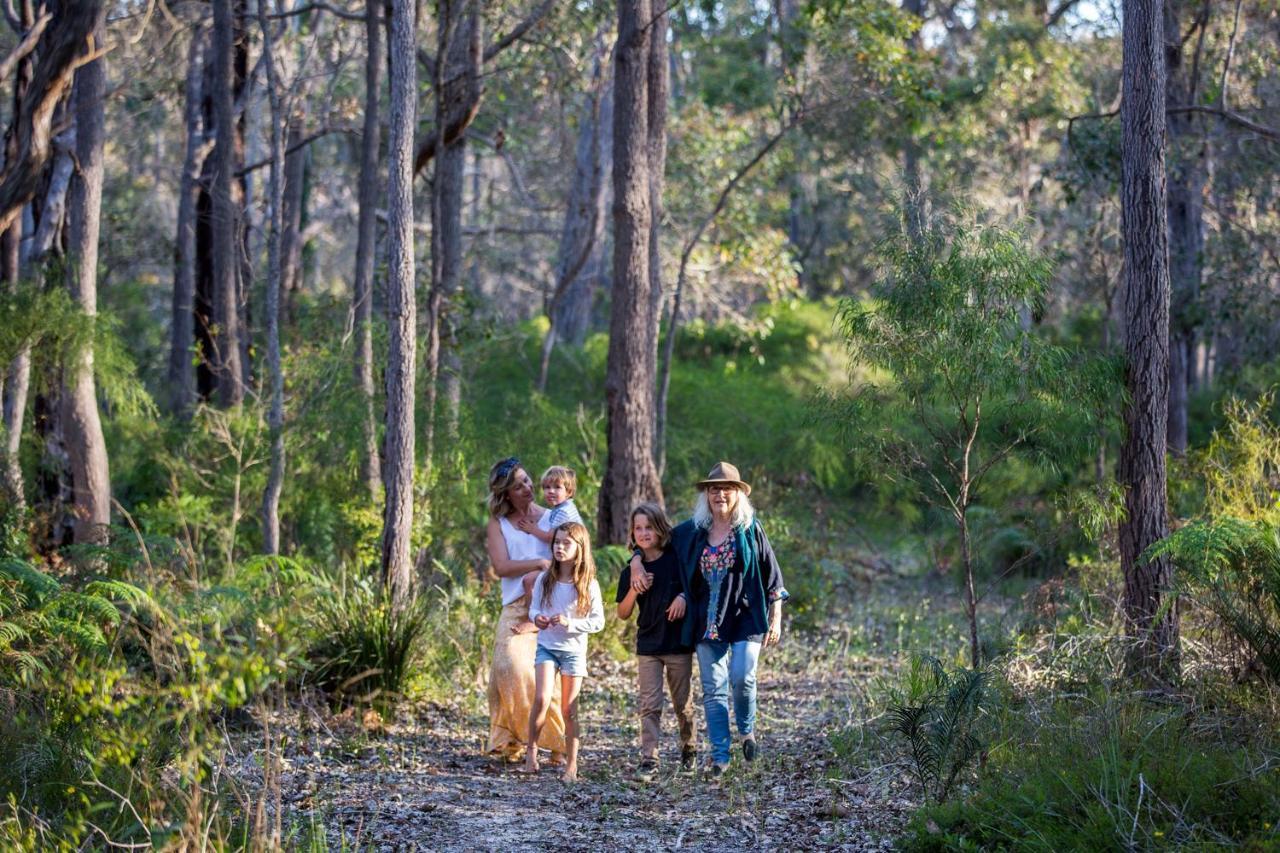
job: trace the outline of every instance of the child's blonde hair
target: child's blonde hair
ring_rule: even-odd
[[[572,582],[576,588],[578,617],[585,617],[591,610],[591,584],[595,580],[597,571],[591,547],[590,535],[586,527],[580,523],[571,521],[558,525],[553,535],[558,536],[562,533],[574,541],[578,547],[577,555],[572,570]],[[543,577],[542,604],[544,608],[550,607],[552,594],[558,575],[558,561],[553,560],[551,567],[544,572]]]
[[[576,493],[576,474],[574,470],[565,466],[553,465],[546,470],[542,475],[540,483],[544,488],[548,482],[558,482],[564,486],[568,493],[568,497],[572,498]]]
[[[671,540],[673,528],[669,518],[662,507],[656,503],[650,502],[643,502],[635,506],[630,515],[628,536],[630,546],[634,548],[638,547],[634,537],[634,530],[635,520],[638,515],[643,515],[648,519],[658,538],[657,547],[663,550]]]

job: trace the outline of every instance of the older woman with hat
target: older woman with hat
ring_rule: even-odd
[[[684,624],[684,643],[696,646],[711,755],[710,773],[719,777],[727,768],[731,758],[730,701],[742,741],[743,758],[751,762],[760,754],[755,735],[756,702],[756,666],[761,647],[779,643],[782,625],[781,604],[788,597],[776,556],[749,500],[751,489],[733,464],[720,461],[697,486],[699,492],[693,518],[674,528],[671,542],[681,566],[688,609]],[[642,588],[648,578],[633,569],[633,576]]]

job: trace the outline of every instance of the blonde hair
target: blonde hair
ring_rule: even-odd
[[[650,502],[642,502],[635,507],[630,514],[629,529],[628,533],[630,547],[638,547],[634,538],[634,530],[635,520],[638,515],[643,515],[648,519],[658,538],[657,548],[665,548],[672,538],[672,523],[662,507],[656,503]]]
[[[749,528],[754,520],[755,511],[745,492],[736,488],[737,498],[732,515],[731,524],[733,528]],[[705,528],[710,528],[713,519],[713,515],[710,508],[706,489],[700,489],[693,513],[693,520],[698,527]]]
[[[555,530],[555,536],[563,533],[575,542],[578,547],[577,555],[572,568],[572,582],[576,588],[578,617],[583,617],[589,614],[591,607],[591,584],[596,578],[597,571],[591,547],[590,535],[586,527],[578,522],[570,521],[559,525]],[[553,560],[551,567],[543,572],[542,606],[549,608],[559,569],[558,561]]]
[[[517,458],[513,456],[498,462],[491,469],[488,480],[489,489],[490,493],[487,500],[488,510],[492,518],[502,518],[507,516],[515,509],[508,496],[509,491],[515,486],[519,473],[524,470]]]
[[[574,470],[565,466],[553,465],[546,470],[541,476],[540,483],[544,488],[548,482],[560,482],[566,489],[571,499],[576,493],[576,474]]]

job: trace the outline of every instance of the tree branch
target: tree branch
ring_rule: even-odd
[[[543,0],[543,2],[533,10],[508,33],[488,47],[484,52],[483,57],[484,63],[490,61],[521,38],[540,21],[555,4],[556,0]]]
[[[321,138],[336,133],[357,134],[359,130],[347,127],[329,127],[317,131],[297,141],[285,150],[286,157],[309,145]],[[238,178],[271,164],[271,159],[267,158],[245,166],[234,174]]]
[[[271,14],[266,17],[273,20],[283,19],[308,13],[315,10],[324,11],[346,20],[365,21],[365,12],[353,12],[340,8],[322,0],[313,0],[313,2],[288,10]]]
[[[1245,128],[1274,141],[1280,142],[1280,131],[1257,123],[1237,113],[1222,108],[1196,105],[1167,108],[1166,113],[1202,113],[1216,116]]]
[[[52,20],[52,15],[46,11],[35,21],[19,43],[0,63],[0,79],[7,79],[17,64],[33,51],[48,24]]]

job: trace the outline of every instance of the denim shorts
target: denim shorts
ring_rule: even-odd
[[[538,644],[534,661],[535,667],[544,663],[553,663],[563,675],[582,677],[587,676],[587,669],[585,656],[575,651],[567,650],[554,650]]]

